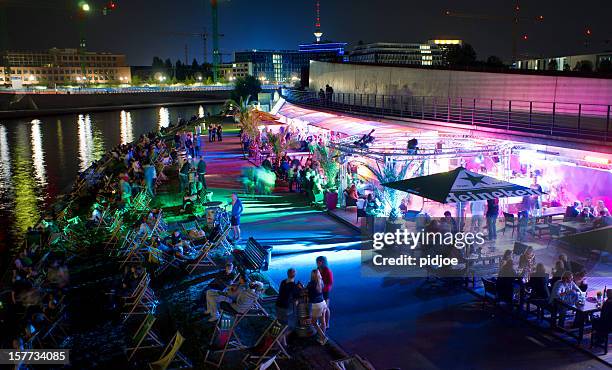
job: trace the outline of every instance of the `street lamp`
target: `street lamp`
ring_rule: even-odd
[[[85,12],[89,12],[91,9],[90,5],[86,2],[82,2],[78,5],[80,5],[81,10]]]

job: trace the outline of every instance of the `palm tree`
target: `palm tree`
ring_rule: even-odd
[[[317,145],[315,151],[317,160],[318,160],[324,172],[327,179],[327,188],[330,190],[337,189],[338,185],[338,180],[337,176],[340,168],[338,161],[339,152],[337,150],[328,148],[328,147],[321,145]]]
[[[234,117],[238,121],[240,125],[243,125],[246,120],[248,115],[255,108],[250,102],[250,94],[246,99],[242,98],[238,101],[232,99],[228,99],[225,103],[223,110],[227,112],[233,112]]]
[[[377,168],[367,166],[376,177],[380,184],[396,181],[403,180],[406,176],[412,162],[403,163],[403,164],[393,161],[389,161],[381,168],[377,163]],[[383,202],[385,210],[389,209],[388,221],[394,221],[398,219],[400,214],[399,209],[401,202],[401,200],[397,193],[399,191],[394,189],[385,187],[379,187],[375,188],[376,197]]]

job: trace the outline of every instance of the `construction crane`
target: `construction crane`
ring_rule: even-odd
[[[476,20],[495,21],[510,23],[512,27],[512,52],[513,60],[517,60],[518,52],[519,29],[520,25],[526,22],[534,22],[539,23],[544,21],[544,15],[538,15],[534,17],[526,16],[521,16],[521,7],[519,1],[516,0],[512,15],[501,15],[479,14],[475,14],[456,12],[449,10],[444,11],[444,16]],[[525,33],[521,35],[520,39],[527,41],[529,36]]]
[[[218,4],[218,0],[211,0],[211,7],[213,34],[213,51],[212,49],[213,57],[212,63],[213,75],[213,82],[217,83],[219,72],[219,66],[221,62],[221,58],[219,44]]]
[[[204,31],[200,33],[172,32],[167,34],[171,35],[187,37],[195,37],[201,39],[203,43],[203,63],[207,63],[208,57],[207,47],[208,34],[204,28]],[[187,46],[186,49],[186,63],[188,62],[187,53]]]

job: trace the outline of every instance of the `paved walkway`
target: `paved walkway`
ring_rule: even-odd
[[[602,363],[551,337],[542,334],[506,317],[495,317],[481,307],[474,297],[462,290],[439,289],[421,279],[400,279],[384,277],[366,278],[361,276],[359,241],[359,234],[321,212],[315,211],[301,203],[299,196],[287,193],[281,187],[273,196],[255,201],[246,200],[242,227],[244,239],[253,236],[264,244],[273,245],[274,249],[269,275],[277,283],[284,278],[286,269],[294,266],[298,271],[298,280],[307,281],[317,255],[327,256],[336,279],[331,303],[332,317],[329,335],[350,353],[357,353],[371,360],[377,368],[430,369],[446,368],[461,369],[516,369],[520,368],[561,369],[606,368]],[[209,158],[209,186],[238,189],[240,169],[249,163],[241,158],[236,137],[227,137],[223,143],[206,144],[205,149]],[[229,191],[214,190],[216,201],[229,195]]]

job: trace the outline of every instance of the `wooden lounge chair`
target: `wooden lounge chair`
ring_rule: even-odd
[[[216,266],[215,262],[211,258],[209,255],[211,250],[215,247],[215,243],[206,243],[200,250],[196,258],[192,262],[188,262],[186,269],[189,274],[192,274],[196,268],[201,267],[212,267]]]
[[[265,362],[272,359],[272,362],[266,364],[269,368],[273,363],[277,369],[281,369],[276,362],[276,358],[290,358],[290,357],[283,345],[280,342],[280,340],[287,330],[287,326],[282,324],[274,319],[258,339],[253,347],[248,350],[249,353],[243,358],[242,363],[248,366],[252,366],[256,368],[260,367]]]
[[[221,366],[227,352],[235,351],[244,349],[245,347],[235,335],[235,331],[237,318],[232,316],[224,317],[222,314],[220,318],[216,323],[214,331],[205,354],[204,362],[217,368]]]
[[[125,348],[128,352],[128,360],[131,360],[134,355],[138,350],[143,349],[162,347],[163,345],[157,334],[152,330],[153,325],[156,320],[155,316],[152,314],[147,314],[139,327],[135,333],[132,337],[132,341],[135,343],[135,347]]]
[[[170,368],[170,365],[174,364],[173,369],[186,368],[192,368],[192,365],[188,358],[179,352],[179,350],[182,345],[184,341],[184,337],[177,331],[173,337],[168,344],[158,360],[149,364],[149,368],[152,370],[165,370]]]
[[[349,357],[331,362],[333,369],[340,370],[375,370],[374,366],[370,362],[363,358],[358,355],[354,355]]]

